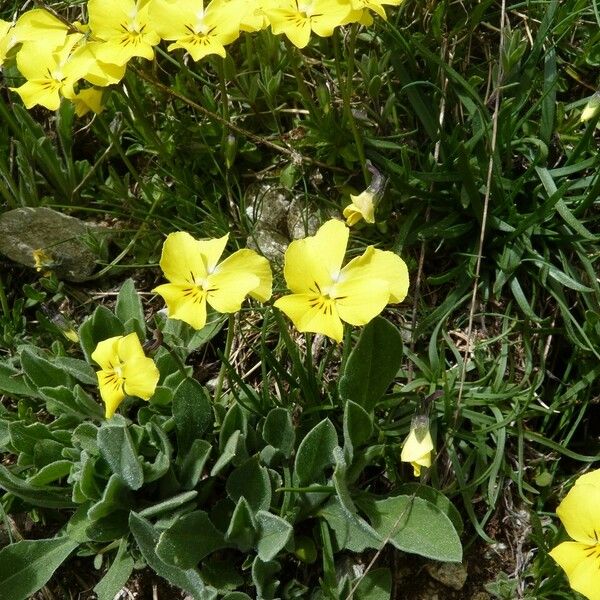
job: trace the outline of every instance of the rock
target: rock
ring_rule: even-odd
[[[434,579],[449,588],[456,590],[461,590],[465,584],[468,574],[467,569],[465,564],[449,563],[428,563],[425,567],[429,575]]]
[[[46,207],[31,208],[31,207],[10,210],[0,215],[0,252],[15,262],[32,268],[36,266],[34,256],[34,251],[43,270],[52,270],[61,279],[74,282],[86,281],[92,275],[96,266],[96,257],[84,241],[85,237],[102,229],[96,226]]]
[[[255,249],[271,261],[282,262],[285,251],[290,241],[314,234],[319,226],[319,220],[314,210],[306,207],[306,203],[298,198],[293,198],[282,188],[265,184],[260,184],[250,190],[248,195],[246,213],[254,224],[253,232],[247,242],[248,247]]]

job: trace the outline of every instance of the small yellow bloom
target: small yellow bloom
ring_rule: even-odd
[[[151,60],[155,57],[153,47],[160,42],[160,37],[156,31],[154,22],[149,18],[149,0],[89,0],[88,4],[89,24],[90,30],[95,38],[104,42],[97,48],[97,58],[102,62],[120,66],[126,64],[132,57],[140,57]]]
[[[196,329],[202,329],[206,323],[207,313],[207,303],[220,313],[233,313],[240,310],[242,302],[248,295],[264,303],[271,297],[272,275],[268,260],[249,249],[238,250],[220,263],[218,263],[228,241],[228,234],[218,239],[204,240],[197,240],[185,231],[169,234],[164,244],[160,264],[166,278],[170,283],[158,286],[153,291],[161,295],[167,304],[168,317],[186,322]]]
[[[575,541],[562,542],[550,552],[550,556],[561,566],[566,573],[571,587],[590,600],[600,600],[600,469],[594,471],[581,476],[557,508],[557,513],[570,537]]]
[[[34,262],[34,266],[35,270],[39,272],[46,271],[50,270],[55,264],[55,260],[50,252],[40,248],[33,250],[32,254]]]
[[[411,462],[413,469],[414,477],[419,477],[421,472],[422,467],[430,468],[431,464],[431,454],[434,448],[429,428],[429,419],[425,416],[418,416],[413,419],[408,437],[405,441],[401,453],[401,462]]]
[[[376,194],[368,188],[359,195],[350,195],[351,200],[352,202],[344,208],[343,215],[346,219],[346,223],[350,228],[362,219],[371,224],[375,223],[375,205]]]
[[[126,396],[136,396],[148,401],[152,397],[159,379],[159,372],[153,360],[145,355],[137,334],[133,333],[126,336],[116,336],[100,342],[90,357],[100,366],[101,370],[97,372],[100,394],[106,407],[105,414],[106,418],[111,418],[118,407]]]
[[[95,88],[86,88],[88,89],[83,89],[71,98],[71,100],[74,105],[76,115],[81,117],[90,112],[94,112],[95,114],[99,114],[104,110],[104,106],[102,103],[103,91]]]
[[[387,304],[401,302],[407,294],[409,281],[407,267],[403,260],[394,253],[368,247],[362,255],[352,260],[342,268],[350,230],[340,221],[333,219],[321,226],[315,235],[291,242],[285,253],[284,274],[288,287],[293,293],[278,299],[274,305],[289,317],[300,332],[311,332],[322,333],[340,343],[343,336],[343,321],[358,326],[365,325],[381,312]]]
[[[239,36],[241,12],[237,4],[230,3],[225,0],[212,0],[205,8],[203,0],[178,0],[174,2],[166,0],[154,0],[150,7],[150,17],[156,25],[156,30],[162,38],[174,41],[168,47],[168,51],[183,47],[196,62],[209,54],[216,54],[222,57],[226,55],[225,46],[233,42]]]
[[[46,10],[42,9],[33,9],[23,13],[16,22],[13,30],[15,42],[25,44],[29,42],[45,47],[47,52],[60,47],[64,45],[69,31],[69,27],[56,17]]]
[[[349,2],[341,0],[283,0],[265,8],[264,11],[270,23],[274,34],[285,34],[292,43],[299,48],[304,48],[308,43],[312,32],[322,37],[327,37],[332,35],[335,28],[347,22],[347,18],[352,8]]]

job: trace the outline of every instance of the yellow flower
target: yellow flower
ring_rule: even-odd
[[[570,537],[575,541],[562,542],[550,552],[550,556],[563,568],[573,589],[591,600],[600,600],[600,587],[599,583],[600,563],[600,468],[580,477],[558,507],[557,513]]]
[[[407,294],[409,281],[407,267],[403,260],[392,252],[378,250],[370,247],[361,255],[342,267],[350,230],[340,221],[333,219],[321,226],[314,236],[291,242],[285,254],[284,274],[288,287],[293,293],[276,300],[275,305],[289,317],[299,331],[322,333],[340,343],[343,336],[343,321],[355,325],[364,325],[380,313],[388,303],[401,302]]]
[[[97,57],[100,61],[115,65],[125,65],[132,57],[141,57],[150,60],[154,58],[153,46],[161,41],[153,23],[149,17],[149,0],[89,0],[88,4],[89,26],[94,37],[105,42],[98,47]]]
[[[0,67],[5,62],[8,54],[13,47],[18,43],[14,31],[13,23],[0,19]]]
[[[34,267],[37,272],[47,271],[54,267],[56,264],[55,260],[51,253],[43,249],[39,248],[33,250],[32,254],[34,262]]]
[[[132,333],[126,336],[116,336],[100,342],[90,357],[102,368],[97,374],[101,397],[106,407],[105,414],[106,418],[111,418],[118,407],[126,396],[136,396],[148,401],[154,393],[159,377],[159,372],[153,360],[145,355],[137,334]]]
[[[268,261],[250,249],[239,250],[221,262],[218,262],[227,244],[228,235],[215,239],[199,241],[186,232],[177,232],[169,235],[164,244],[160,264],[166,278],[170,283],[158,286],[153,291],[161,295],[167,304],[168,317],[186,322],[196,329],[202,329],[206,323],[207,311],[207,303],[219,313],[232,313],[240,310],[242,302],[249,295],[263,303],[271,297],[272,275]]]
[[[73,59],[72,49],[82,38],[82,34],[73,34],[68,36],[64,45],[53,52],[49,52],[45,43],[38,44],[33,42],[28,43],[21,48],[17,55],[17,66],[20,72],[27,80],[23,85],[17,88],[10,88],[21,96],[27,109],[39,104],[51,110],[57,110],[60,104],[61,96],[69,98],[74,95],[74,85],[88,69],[87,62]]]
[[[163,39],[175,41],[168,46],[168,50],[183,48],[197,61],[210,54],[216,54],[224,58],[226,54],[224,46],[233,42],[239,35],[240,9],[238,5],[221,0],[212,0],[205,8],[203,0],[177,0],[176,2],[164,0],[154,0],[150,8],[150,17],[156,25],[157,32]]]
[[[331,35],[336,27],[345,23],[352,7],[349,2],[341,0],[284,0],[264,9],[272,28],[273,34],[285,34],[292,43],[299,48],[303,48],[308,44],[312,30],[323,38]]]
[[[429,429],[429,419],[425,416],[416,416],[411,423],[411,428],[408,436],[404,443],[401,453],[401,462],[411,462],[413,469],[413,473],[415,477],[420,477],[421,467],[431,467],[431,454],[434,448],[433,443]]]
[[[71,99],[74,105],[76,115],[80,117],[83,116],[89,112],[93,112],[96,114],[100,114],[104,109],[102,102],[103,91],[95,88],[81,89],[76,95],[74,95]]]
[[[375,223],[375,202],[376,194],[368,188],[359,195],[350,195],[352,202],[344,208],[343,215],[346,219],[346,224],[350,227],[356,224],[362,219],[371,224]]]

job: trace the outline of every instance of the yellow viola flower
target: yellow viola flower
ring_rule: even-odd
[[[409,434],[403,445],[401,453],[401,462],[410,462],[413,467],[413,475],[419,478],[422,466],[428,468],[432,465],[431,455],[434,448],[432,439],[429,428],[429,421],[427,417],[421,415],[413,418]]]
[[[403,0],[351,0],[352,9],[356,11],[371,10],[376,13],[384,19],[386,19],[386,13],[383,5],[399,6]]]
[[[225,46],[233,42],[239,35],[239,25],[241,14],[238,6],[225,0],[213,0],[205,6],[203,0],[178,0],[174,2],[166,0],[153,0],[150,9],[150,15],[160,36],[164,39],[174,41],[168,46],[168,50],[183,48],[190,54],[193,60],[197,61],[210,54],[216,54],[222,57],[226,55]]]
[[[242,0],[230,0],[233,2],[237,2],[241,10],[240,30],[247,32],[256,32],[268,28],[269,22],[265,9],[273,5],[275,0],[256,0],[252,1]]]
[[[346,224],[350,227],[356,224],[362,219],[371,224],[375,223],[375,212],[376,202],[375,204],[376,195],[372,190],[368,189],[357,195],[350,195],[351,203],[343,209],[343,215],[346,219]]]
[[[100,61],[97,55],[99,49],[103,46],[104,42],[92,41],[87,40],[83,43],[80,43],[73,53],[72,60],[76,60],[81,61],[87,65],[81,77],[93,85],[101,87],[105,87],[119,82],[124,77],[126,70],[126,64],[121,65],[117,65]]]
[[[18,42],[14,30],[13,23],[0,19],[0,67],[3,65],[10,51]]]
[[[349,2],[341,0],[284,0],[264,9],[274,34],[285,34],[294,45],[299,48],[304,48],[308,43],[312,32],[322,37],[327,37],[332,35],[335,28],[345,23],[352,7]]]
[[[71,98],[71,102],[73,103],[76,115],[81,117],[90,112],[97,114],[99,114],[104,110],[104,106],[102,103],[103,91],[96,88],[89,88],[81,90]]]
[[[564,570],[572,588],[590,600],[600,600],[600,587],[599,583],[600,563],[600,469],[584,475],[578,479],[576,483],[557,508],[557,514],[569,535],[574,541],[563,542],[550,551],[550,555]]]
[[[132,57],[140,57],[151,60],[155,57],[153,47],[160,42],[160,37],[156,31],[155,25],[149,16],[149,0],[88,0],[89,28],[95,39],[105,42],[97,48],[97,58],[103,62],[115,65],[125,65]]]
[[[343,337],[343,321],[353,325],[365,325],[381,312],[387,304],[401,302],[407,294],[409,282],[407,267],[403,260],[394,253],[369,247],[360,257],[355,258],[342,268],[350,230],[340,221],[333,219],[321,226],[315,235],[291,242],[285,253],[284,274],[288,287],[293,293],[277,300],[274,305],[286,314],[300,332],[323,333],[339,343]]]
[[[72,50],[82,37],[81,34],[73,34],[68,36],[65,45],[53,52],[48,52],[44,42],[40,45],[32,42],[23,46],[17,55],[17,66],[22,75],[27,79],[26,83],[17,88],[9,88],[21,96],[26,108],[30,108],[38,104],[52,110],[58,110],[62,96],[69,98],[74,95],[74,85],[82,76],[87,69],[86,63],[78,60],[72,60]]]
[[[90,357],[102,368],[97,373],[100,394],[106,408],[105,413],[106,418],[111,418],[126,396],[136,396],[148,401],[153,395],[159,379],[159,372],[153,360],[145,355],[137,334],[133,333],[126,336],[117,336],[101,341]]]
[[[206,323],[207,313],[207,303],[219,313],[233,313],[240,310],[242,302],[248,295],[262,302],[266,301],[271,297],[272,275],[268,260],[249,249],[238,250],[221,262],[219,262],[228,240],[228,234],[218,239],[197,240],[185,232],[170,233],[163,246],[160,265],[166,278],[170,283],[158,286],[153,291],[162,296],[167,305],[168,317],[184,321],[196,329],[202,329]]]
[[[583,110],[580,116],[580,123],[586,122],[590,120],[596,116],[600,110],[600,92],[596,92],[589,100]]]

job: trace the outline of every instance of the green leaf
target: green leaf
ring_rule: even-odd
[[[213,588],[206,586],[202,580],[197,570],[193,569],[182,569],[164,562],[154,551],[159,541],[159,534],[147,520],[132,512],[129,518],[130,528],[135,538],[139,548],[147,564],[160,576],[164,578],[173,585],[183,589],[192,596],[194,600],[217,600],[217,591]]]
[[[280,582],[273,577],[280,571],[281,567],[280,563],[276,561],[263,561],[257,556],[252,565],[252,581],[256,589],[257,598],[261,600],[272,600],[275,596],[276,591]]]
[[[451,521],[437,506],[422,498],[404,495],[400,495],[381,500],[365,499],[358,501],[361,507],[370,518],[372,526],[383,539],[389,539],[390,543],[400,550],[421,555],[431,559],[447,562],[460,562],[462,558],[462,548],[460,539]]]
[[[139,458],[133,444],[128,428],[124,426],[105,424],[98,430],[97,439],[98,447],[103,457],[109,465],[112,472],[118,476],[130,489],[135,490],[139,489],[144,483],[143,469]]]
[[[354,600],[390,600],[391,596],[392,580],[391,571],[387,568],[380,568],[368,572],[361,580],[353,595]]]
[[[364,328],[356,345],[353,349],[345,366],[339,385],[339,392],[342,400],[351,400],[363,407],[366,411],[371,412],[376,404],[383,396],[387,389],[394,379],[401,365],[403,346],[401,334],[395,326],[382,317],[376,317]]]
[[[254,545],[254,541],[256,537],[256,526],[253,513],[248,503],[243,496],[239,500],[234,511],[227,531],[225,535],[225,539],[238,547],[240,551],[246,552]]]
[[[46,584],[56,570],[79,544],[66,536],[52,539],[30,540],[19,541],[0,550],[0,599],[5,600],[23,600],[29,597]]]
[[[52,387],[65,386],[69,387],[72,383],[68,374],[62,369],[56,366],[47,359],[42,357],[30,347],[24,347],[20,353],[22,369],[34,388],[45,387]]]
[[[464,526],[463,521],[460,513],[454,505],[443,493],[436,489],[418,482],[409,482],[401,485],[394,491],[403,495],[410,495],[414,494],[432,503],[446,515],[451,521],[459,536],[463,534]]]
[[[113,474],[109,479],[103,491],[101,499],[88,509],[88,517],[92,522],[108,516],[119,510],[129,510],[131,502],[131,494],[129,490],[118,475]]]
[[[44,466],[34,475],[28,478],[27,483],[31,485],[44,486],[68,475],[71,471],[72,461],[68,460],[58,460]]]
[[[97,386],[98,380],[94,369],[86,362],[82,360],[70,357],[58,356],[53,361],[54,365],[70,375],[78,381],[85,385]]]
[[[258,534],[257,549],[258,555],[262,561],[269,561],[276,557],[279,552],[285,547],[293,533],[293,526],[287,521],[280,517],[265,511],[258,511],[256,515],[256,519]]]
[[[362,407],[351,400],[348,400],[345,405],[344,410],[343,424],[344,440],[344,449],[348,455],[350,462],[353,455],[354,448],[359,447],[370,439],[373,429],[372,415],[363,409]]]
[[[319,509],[318,515],[323,517],[333,532],[337,547],[359,553],[368,548],[377,549],[382,548],[382,540],[372,534],[364,528],[361,528],[355,519],[349,519],[347,511],[343,508],[339,499],[335,496],[326,505]]]
[[[32,390],[27,383],[22,373],[5,364],[0,364],[0,394],[5,394],[9,396],[37,396],[37,393]]]
[[[202,438],[207,429],[212,426],[214,418],[211,403],[206,389],[193,379],[184,379],[175,390],[172,407],[177,437],[178,455],[183,457],[187,454],[195,440]]]
[[[161,534],[156,549],[157,556],[166,563],[174,565],[183,569],[188,569],[194,567],[203,559],[214,551],[231,546],[225,540],[223,534],[214,526],[206,512],[202,511],[195,511],[181,517],[168,529]]]
[[[303,439],[298,448],[295,461],[295,472],[299,485],[305,485],[315,482],[320,482],[324,469],[334,463],[333,450],[338,443],[337,434],[334,426],[328,419],[324,419],[313,428]]]
[[[189,502],[195,499],[198,494],[194,489],[177,495],[150,506],[137,513],[144,518],[157,515],[166,512],[171,512]]]
[[[137,333],[144,340],[146,330],[144,313],[142,304],[133,280],[130,278],[123,283],[118,295],[115,310],[116,315],[125,327],[125,333]]]
[[[272,494],[270,478],[266,468],[260,465],[258,457],[253,457],[232,471],[227,480],[226,485],[226,489],[229,496],[236,503],[243,495],[254,513],[259,510],[266,510],[270,507]]]
[[[72,508],[74,505],[71,499],[70,491],[59,487],[51,486],[39,486],[28,483],[15,476],[5,467],[0,464],[0,488],[4,489],[8,492],[22,499],[31,505],[48,508]]]
[[[122,539],[116,555],[111,565],[103,577],[93,590],[97,596],[97,600],[114,600],[118,593],[127,582],[133,571],[134,564],[134,560],[127,552],[127,543]]]
[[[178,481],[183,489],[191,489],[195,487],[200,479],[206,463],[212,449],[212,445],[207,440],[198,439],[193,442],[191,447],[182,460],[179,465]]]
[[[86,359],[90,363],[92,362],[91,355],[99,342],[112,337],[125,334],[123,325],[117,317],[106,307],[101,305],[96,308],[93,314],[84,321],[79,330],[80,343]]]
[[[265,442],[280,451],[286,458],[290,457],[293,451],[295,442],[295,434],[292,422],[290,411],[281,407],[276,407],[269,412],[264,422],[262,435]]]
[[[215,476],[236,457],[236,455],[241,454],[243,449],[244,437],[239,430],[233,432],[229,439],[227,441],[219,457],[213,466],[210,475]]]

